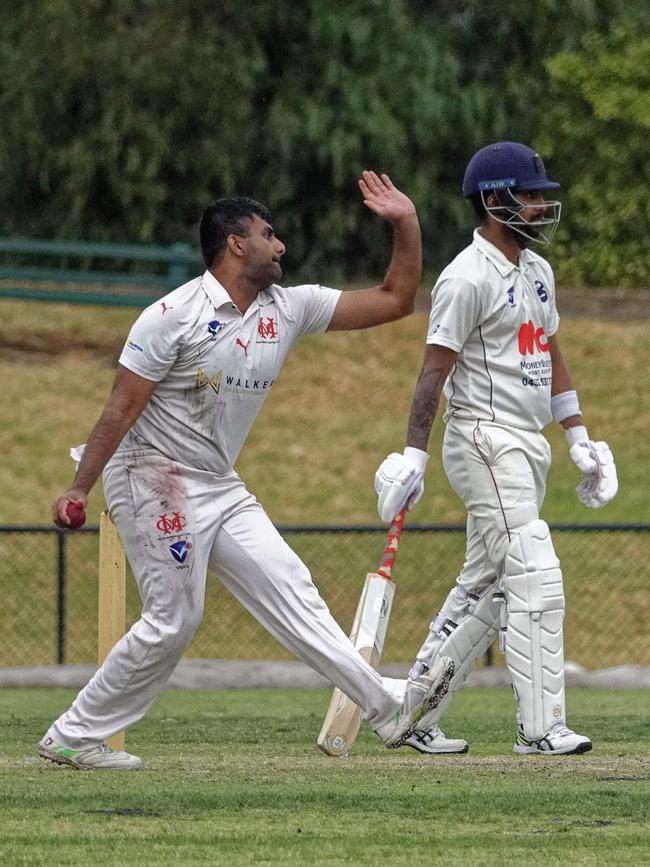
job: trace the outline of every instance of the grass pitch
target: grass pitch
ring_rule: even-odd
[[[387,751],[365,726],[350,759],[327,759],[314,745],[330,691],[270,690],[164,693],[147,718],[128,733],[128,748],[144,757],[148,769],[142,773],[81,773],[38,760],[32,749],[51,719],[67,707],[74,694],[68,690],[5,690],[0,715],[3,748],[0,760],[0,861],[7,865],[325,864],[330,865],[493,865],[509,859],[521,865],[551,864],[648,865],[650,755],[646,691],[569,690],[570,724],[594,738],[594,752],[570,758],[515,757],[512,752],[514,730],[512,697],[507,689],[473,689],[460,693],[444,721],[449,735],[464,735],[473,743],[467,756],[424,757],[411,750]]]

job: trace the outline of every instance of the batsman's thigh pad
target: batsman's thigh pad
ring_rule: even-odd
[[[429,635],[417,658],[421,661],[424,648],[430,648],[433,652],[428,661],[430,667],[440,655],[451,657],[455,664],[455,670],[447,693],[438,706],[423,718],[419,727],[426,728],[437,725],[457,691],[461,688],[478,659],[483,656],[498,634],[502,600],[493,596],[497,586],[490,586],[482,592],[481,597],[467,596],[465,609],[457,623],[444,616],[445,608],[432,623]],[[458,587],[451,592],[458,596]]]
[[[561,569],[553,547],[548,526],[543,520],[536,520],[524,526],[510,544],[506,553],[503,584],[507,610],[506,642],[505,655],[519,709],[519,721],[527,738],[541,738],[556,724],[565,720],[564,694],[563,624],[565,604]]]

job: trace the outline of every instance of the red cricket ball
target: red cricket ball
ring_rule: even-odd
[[[80,506],[73,502],[69,502],[65,512],[70,519],[69,529],[77,529],[83,526],[86,521],[86,515],[84,507]]]

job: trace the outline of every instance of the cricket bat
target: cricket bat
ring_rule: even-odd
[[[403,509],[392,521],[387,535],[382,560],[377,570],[367,574],[353,624],[350,638],[361,655],[373,668],[378,669],[391,611],[395,588],[392,579],[392,572],[407,509]],[[347,754],[354,743],[363,719],[363,710],[335,687],[316,745],[329,756],[341,757]]]

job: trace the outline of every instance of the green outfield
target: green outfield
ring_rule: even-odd
[[[568,690],[571,725],[594,738],[594,750],[583,757],[515,757],[512,753],[514,729],[512,697],[508,689],[475,689],[461,692],[445,719],[448,734],[467,736],[473,746],[466,756],[424,757],[411,750],[387,751],[365,726],[350,759],[330,759],[318,752],[314,745],[330,691],[286,690],[248,690],[221,692],[170,692],[163,694],[150,713],[128,736],[128,748],[144,757],[148,769],[142,773],[78,772],[38,760],[32,748],[51,719],[65,708],[74,694],[66,690],[5,690],[0,714],[3,736],[0,763],[0,861],[7,865],[168,865],[187,864],[466,865],[521,864],[648,865],[650,746],[646,691]]]

